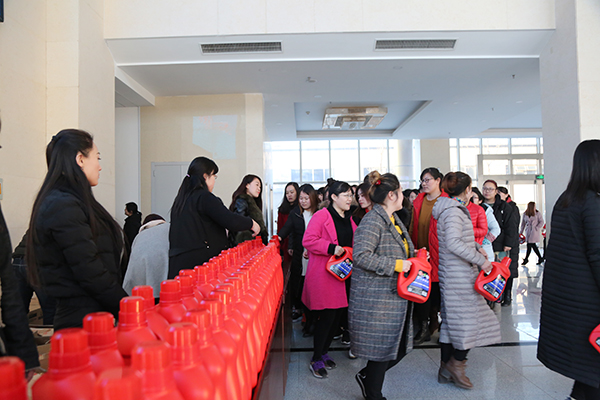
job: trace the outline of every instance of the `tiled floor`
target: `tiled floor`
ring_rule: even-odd
[[[520,277],[514,281],[512,307],[496,307],[495,311],[501,323],[503,346],[473,349],[469,354],[467,373],[474,385],[474,390],[463,390],[451,384],[442,385],[437,382],[437,372],[439,367],[440,351],[436,346],[437,336],[415,349],[387,373],[382,393],[388,400],[401,399],[523,399],[531,400],[554,399],[564,400],[570,392],[573,381],[546,368],[536,358],[537,342],[539,327],[540,289],[541,266],[535,266],[531,260],[528,268],[520,268]],[[294,323],[294,342],[288,374],[285,400],[325,399],[330,400],[339,399],[362,400],[362,394],[353,376],[366,364],[364,360],[349,360],[346,348],[338,341],[334,341],[330,354],[336,361],[339,367],[330,371],[328,379],[315,379],[308,368],[311,355],[312,338],[303,338],[301,334],[301,323]]]

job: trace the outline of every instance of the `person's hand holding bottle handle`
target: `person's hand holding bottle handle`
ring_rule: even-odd
[[[251,230],[253,233],[253,237],[257,236],[260,232],[260,228],[259,224],[255,221],[253,219],[253,225],[251,229]]]
[[[343,255],[345,251],[344,248],[338,245],[336,245],[335,249],[334,254],[339,257]]]

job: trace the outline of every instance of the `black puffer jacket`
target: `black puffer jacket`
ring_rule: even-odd
[[[289,249],[293,249],[292,262],[296,265],[301,265],[302,256],[304,249],[302,242],[305,230],[305,221],[302,212],[298,206],[296,206],[291,211],[285,225],[282,228],[278,233],[282,241],[289,236],[292,235],[289,243]]]
[[[518,263],[519,241],[519,237],[518,233],[519,229],[520,217],[519,209],[514,202],[508,203],[500,199],[500,195],[496,195],[496,200],[493,206],[494,215],[500,227],[501,231],[497,238],[492,242],[494,252],[503,251],[505,246],[511,247],[510,256],[511,260],[510,271],[513,278],[518,277]]]
[[[206,189],[198,189],[191,193],[184,204],[183,211],[177,216],[171,215],[171,224],[169,234],[169,279],[173,279],[183,269],[193,269],[195,265],[200,265],[229,247],[226,229],[233,232],[252,229],[252,219],[238,215],[228,210],[220,199]]]
[[[108,228],[98,223],[98,232],[93,236],[88,216],[82,201],[67,189],[54,189],[48,195],[40,207],[35,221],[34,250],[41,282],[47,294],[57,299],[57,309],[54,323],[55,329],[82,326],[83,317],[89,312],[108,311],[117,317],[119,309],[119,301],[128,294],[122,288],[122,278],[120,269],[121,251],[113,242]]]
[[[11,256],[12,252],[9,234],[7,228],[1,209],[0,210],[0,266],[1,296],[0,304],[2,321],[4,326],[0,328],[0,341],[5,345],[0,347],[0,355],[6,355],[17,356],[23,360],[27,369],[33,368],[39,366],[38,353],[31,330],[29,329],[28,320],[19,291],[19,286],[15,276],[11,261]],[[1,352],[4,347],[7,353]]]
[[[257,205],[253,197],[247,194],[241,194],[236,200],[232,208],[234,212],[240,215],[247,216],[256,221],[260,228],[260,235],[264,244],[268,244],[268,234],[261,209]],[[252,240],[254,238],[251,231],[242,231],[235,234],[234,240],[235,244],[238,244],[248,240]]]
[[[142,224],[142,214],[138,212],[126,218],[125,219],[123,229],[125,236],[127,239],[128,248],[130,249],[136,236],[138,234]]]
[[[538,346],[538,359],[548,368],[568,377],[594,387],[600,387],[600,355],[589,342],[589,336],[593,329],[600,324],[600,195],[589,190],[583,204],[572,204],[568,208],[554,207],[551,220],[551,233],[546,253],[547,258],[543,279],[540,331]],[[560,205],[562,197],[556,202]]]

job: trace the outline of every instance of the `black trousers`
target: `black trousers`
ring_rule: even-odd
[[[445,363],[449,361],[452,356],[458,361],[462,361],[466,359],[469,350],[463,350],[455,349],[452,344],[448,343],[440,343],[441,353],[441,361]]]
[[[439,282],[431,282],[431,291],[430,296],[425,303],[414,303],[414,312],[413,314],[415,322],[417,325],[415,330],[419,330],[421,322],[427,321],[433,316],[433,312],[437,314],[441,307],[441,296]]]
[[[600,400],[600,388],[593,387],[585,384],[578,381],[575,381],[572,391],[570,396],[577,400]]]
[[[314,344],[313,361],[319,360],[323,355],[327,353],[333,339],[335,332],[339,327],[340,318],[343,308],[335,309],[313,310],[312,313],[315,323],[314,338]]]
[[[524,263],[528,261],[529,256],[532,250],[533,250],[538,257],[538,261],[541,261],[542,259],[537,243],[527,243],[527,248]]]
[[[362,369],[359,373],[365,377],[363,381],[364,382],[368,400],[379,400],[383,398],[382,392],[382,388],[384,381],[386,372],[400,362],[406,354],[406,327],[409,321],[406,321],[402,334],[402,338],[399,346],[399,350],[396,359],[389,361],[368,361],[366,367]]]

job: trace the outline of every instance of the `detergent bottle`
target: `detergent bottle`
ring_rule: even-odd
[[[199,355],[203,363],[214,386],[214,400],[227,400],[227,392],[226,373],[227,365],[219,350],[213,341],[210,312],[205,309],[195,309],[187,312],[184,321],[190,322],[197,326]]]
[[[170,324],[173,323],[182,321],[183,318],[187,310],[182,302],[180,281],[176,280],[166,280],[161,283],[160,300],[157,309],[158,313],[162,315]]]
[[[595,349],[600,352],[600,325],[598,325],[592,332],[589,338],[590,342]]]
[[[94,373],[98,376],[105,370],[116,368],[123,368],[124,364],[123,358],[118,350],[117,341],[117,330],[114,324],[114,318],[112,314],[107,312],[98,312],[89,314],[84,317],[83,324],[83,329],[88,333],[88,342],[91,354],[91,362]]]
[[[498,300],[503,293],[507,280],[510,276],[510,271],[509,267],[511,263],[511,259],[509,257],[505,257],[501,262],[492,262],[492,271],[488,274],[481,270],[475,282],[475,290],[488,300],[493,302]]]
[[[174,278],[179,281],[181,286],[181,294],[182,302],[187,311],[189,310],[197,308],[199,303],[197,299],[195,298],[194,293],[193,277],[189,275],[180,275]]]
[[[198,271],[194,269],[185,269],[179,271],[179,275],[188,275],[192,277],[193,279],[193,293],[198,302],[202,300],[203,298],[202,293],[199,291],[198,286]]]
[[[93,400],[93,389],[96,379],[91,365],[87,334],[82,328],[66,328],[58,331],[52,335],[48,372],[42,375],[32,388],[32,400]]]
[[[173,362],[174,372],[174,377],[178,390],[186,400],[214,400],[214,387],[202,362],[200,355],[200,349],[198,341],[198,331],[196,326],[190,322],[173,323],[169,329],[167,341],[171,348],[171,354]]]
[[[169,327],[169,323],[163,316],[158,313],[153,292],[153,287],[144,285],[142,286],[135,286],[132,291],[132,296],[139,296],[144,298],[144,310],[146,311],[146,315],[148,326],[153,333],[161,340],[166,340],[166,334]]]
[[[119,319],[117,329],[117,345],[120,352],[124,359],[126,365],[130,365],[132,352],[134,346],[141,342],[157,339],[148,326],[145,309],[144,310],[145,299],[138,296],[132,296],[121,299],[120,306]]]
[[[132,368],[141,374],[143,400],[184,400],[182,396],[177,389],[174,378],[171,357],[171,350],[165,342],[154,340],[140,343],[133,348],[132,359]]]
[[[206,263],[203,265],[194,267],[194,269],[197,273],[198,279],[197,289],[201,296],[200,300],[196,297],[200,302],[203,298],[207,298],[212,290],[214,290],[214,285],[210,283],[211,279],[211,274],[210,267]]]
[[[134,371],[129,368],[119,368],[117,369],[110,369],[103,372],[96,381],[94,389],[94,400],[142,400],[142,395],[141,374]]]
[[[24,372],[25,369],[23,361],[17,357],[10,356],[0,358],[0,385],[0,400],[27,400],[27,384]]]
[[[412,263],[410,271],[405,273],[401,272],[398,277],[397,284],[397,291],[399,296],[410,301],[417,303],[422,303],[426,302],[430,295],[431,283],[430,279],[431,273],[431,266],[427,259],[427,251],[424,249],[420,249],[417,253],[417,257],[407,259]]]

